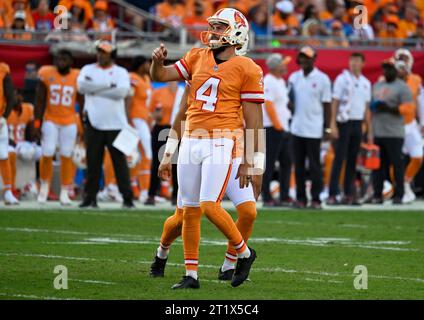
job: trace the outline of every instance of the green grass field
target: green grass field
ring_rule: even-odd
[[[184,271],[181,240],[177,241],[172,248],[164,279],[149,279],[148,272],[162,229],[163,222],[170,212],[164,211],[15,211],[0,209],[0,299],[37,299],[64,298],[77,299],[424,299],[424,213],[416,211],[369,212],[361,211],[260,211],[250,243],[257,251],[258,257],[250,275],[250,281],[237,288],[232,288],[229,283],[217,281],[217,270],[222,262],[225,250],[225,238],[207,221],[203,220],[199,275],[201,283],[201,290],[170,290],[171,285],[179,281]],[[356,290],[353,285],[354,277],[353,270],[356,265],[365,265],[368,271],[368,290]],[[55,290],[52,284],[56,275],[53,271],[56,265],[67,266],[69,281],[67,290]]]

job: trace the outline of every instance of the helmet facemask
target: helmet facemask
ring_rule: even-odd
[[[227,38],[231,30],[231,28],[228,23],[224,20],[220,21],[213,19],[214,20],[210,19],[208,20],[209,24],[209,29],[206,31],[201,32],[201,40],[204,45],[208,45],[211,49],[216,49],[225,46],[230,46],[230,43],[228,42],[228,38]],[[216,24],[221,25],[226,25],[226,29],[221,32],[212,30],[214,24],[215,26]]]

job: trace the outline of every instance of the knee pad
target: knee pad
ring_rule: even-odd
[[[236,208],[238,215],[238,219],[241,220],[253,223],[256,219],[257,215],[256,205],[255,202],[249,201],[242,203],[236,207]]]

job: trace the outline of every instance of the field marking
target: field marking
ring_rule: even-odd
[[[64,298],[56,297],[44,296],[40,296],[29,294],[24,294],[8,293],[0,292],[0,296],[10,297],[17,298],[33,299],[38,300],[82,300],[78,298]]]
[[[117,283],[113,282],[97,280],[81,279],[80,279],[67,279],[70,281],[81,282],[83,283],[96,284],[113,285]]]
[[[150,265],[153,261],[139,260],[134,260],[99,258],[75,257],[52,255],[39,254],[23,253],[10,253],[0,252],[0,256],[14,256],[31,257],[52,259],[56,259],[88,261],[104,262],[115,263],[117,262],[122,263],[131,263],[146,264]],[[345,274],[326,272],[303,270],[286,269],[279,267],[274,268],[255,268],[251,270],[254,272],[269,272],[294,273],[309,274],[321,276],[342,277],[354,277],[354,274]],[[376,275],[368,274],[368,278],[386,279],[393,280],[410,281],[415,282],[424,283],[424,279],[419,278],[415,278],[394,276]],[[217,269],[221,266],[215,265],[208,265],[200,264],[199,267],[202,268]],[[168,262],[166,265],[176,267],[185,267],[185,265],[181,263],[172,263]]]
[[[397,241],[391,240],[371,241],[356,241],[350,238],[341,238],[323,237],[300,239],[277,238],[273,237],[263,238],[250,238],[250,243],[266,243],[271,242],[279,244],[287,244],[313,246],[327,247],[328,248],[336,246],[367,249],[396,251],[413,252],[421,251],[420,249],[412,248],[405,248],[382,245],[406,245],[412,243],[409,241]],[[100,243],[107,244],[121,243],[132,244],[158,244],[161,238],[149,237],[144,237],[139,235],[129,234],[99,234],[86,232],[67,230],[44,229],[23,227],[19,228],[11,227],[0,227],[0,230],[11,232],[44,233],[62,234],[92,236],[96,235],[101,237],[88,238],[81,241],[69,241],[69,244],[89,245],[91,243],[96,244]],[[226,241],[222,240],[202,239],[201,242],[202,245],[227,245]],[[179,238],[175,244],[183,244]],[[65,244],[67,241],[61,241],[56,244]],[[133,238],[131,239],[118,239],[117,237]]]

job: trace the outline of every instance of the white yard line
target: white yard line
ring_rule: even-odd
[[[347,247],[367,249],[378,250],[401,251],[406,252],[416,252],[421,250],[415,248],[411,248],[388,246],[384,245],[397,245],[402,246],[412,243],[409,241],[389,240],[375,241],[358,241],[348,238],[327,238],[323,237],[300,239],[293,239],[271,237],[267,238],[251,238],[250,243],[269,243],[314,246],[325,247],[329,248],[334,247]],[[90,236],[99,236],[75,241],[70,241],[67,243],[77,245],[101,244],[158,244],[160,238],[146,237],[130,234],[100,234],[67,230],[44,229],[23,227],[19,228],[7,227],[0,227],[0,229],[9,232],[40,233],[46,233]],[[215,240],[202,238],[201,245],[224,246],[228,243],[223,240]],[[61,241],[56,244],[66,244],[66,241]],[[175,244],[181,245],[180,238]],[[119,239],[119,237],[130,238],[132,239]]]
[[[79,257],[75,257],[52,255],[37,254],[25,253],[8,253],[0,252],[0,256],[14,256],[31,257],[53,259],[73,260],[88,261],[104,262],[115,263],[133,263],[146,264],[150,265],[153,261],[139,260],[132,260],[117,259],[119,260],[103,258],[99,259],[95,258]],[[295,273],[316,275],[320,276],[341,277],[354,277],[354,274],[345,274],[324,272],[305,270],[284,269],[284,268],[277,267],[275,268],[255,268],[251,270],[254,272],[268,272]],[[424,284],[424,279],[420,278],[415,278],[394,276],[378,275],[368,274],[368,278],[384,279],[405,281],[418,282]],[[199,265],[200,268],[218,269],[221,266],[215,265]],[[178,263],[167,263],[168,266],[180,267],[184,267],[184,264]]]
[[[97,284],[112,285],[116,284],[115,282],[103,281],[97,280],[83,279],[68,279],[69,281],[82,282],[82,283]]]
[[[27,299],[44,300],[82,300],[78,298],[64,298],[56,297],[44,296],[40,296],[29,294],[24,294],[8,293],[0,292],[0,296],[6,297],[19,298]]]

